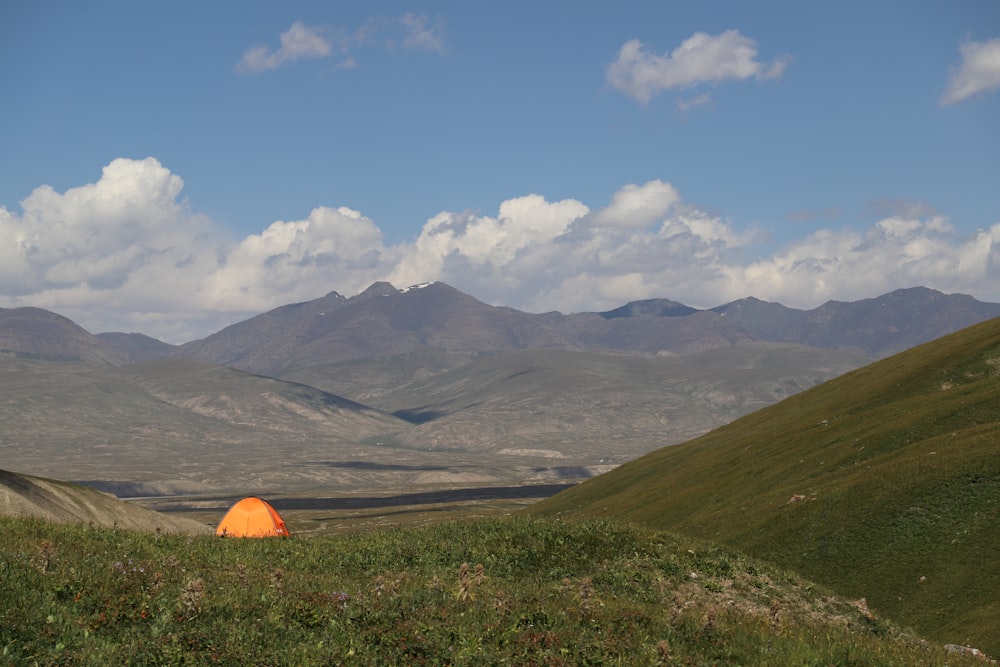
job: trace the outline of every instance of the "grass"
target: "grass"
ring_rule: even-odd
[[[552,516],[586,515],[618,518],[725,544],[786,567],[851,597],[866,597],[872,609],[942,642],[969,643],[993,655],[1000,653],[1000,571],[995,564],[1000,548],[1000,336],[1000,318],[967,329],[842,376],[679,446],[666,447],[532,507],[529,511]]]
[[[333,538],[250,540],[152,535],[24,519],[0,519],[0,662],[22,665],[210,665],[709,665],[943,665],[982,664],[921,640],[786,571],[698,541],[605,521],[560,521],[509,517],[447,523],[419,529],[391,530]]]

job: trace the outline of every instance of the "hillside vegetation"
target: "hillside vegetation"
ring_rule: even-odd
[[[35,519],[0,519],[0,657],[6,664],[277,665],[703,665],[974,665],[983,663],[923,641],[867,612],[862,601],[846,602],[788,572],[703,543],[615,523],[588,521],[559,522],[507,517],[335,538],[248,540],[157,535],[53,524]]]
[[[943,642],[969,643],[993,655],[1000,654],[1000,505],[1000,319],[994,319],[859,369],[738,420],[684,444],[658,450],[534,506],[531,511],[550,516],[587,515],[616,518],[729,545],[793,570],[853,598],[865,597],[873,611]]]

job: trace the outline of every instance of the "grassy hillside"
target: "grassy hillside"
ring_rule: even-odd
[[[0,518],[0,662],[15,664],[508,665],[977,665],[977,659],[949,653],[867,613],[860,602],[845,602],[787,572],[691,539],[604,522],[558,522],[510,518],[442,524],[422,530],[388,531],[336,538],[249,540],[154,535]]]
[[[842,376],[678,446],[662,449],[567,491],[531,509],[543,515],[583,514],[619,518],[735,546],[830,586],[848,597],[866,597],[873,610],[941,641],[969,643],[995,655],[1000,653],[1000,471],[1000,318],[977,325]]]

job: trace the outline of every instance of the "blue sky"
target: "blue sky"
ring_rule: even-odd
[[[0,5],[0,84],[4,93],[0,154],[0,307],[35,305],[68,315],[92,331],[135,329],[178,343],[268,308],[337,291],[350,296],[377,279],[402,285],[439,279],[491,303],[533,310],[598,310],[657,295],[705,308],[748,295],[808,308],[830,299],[857,299],[919,284],[1000,302],[1000,4],[994,1],[804,3],[800,2],[440,3],[33,2],[10,0]]]

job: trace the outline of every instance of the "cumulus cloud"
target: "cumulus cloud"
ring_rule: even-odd
[[[958,238],[951,224],[942,216],[923,219],[886,218],[865,230],[822,230],[795,242],[771,256],[744,266],[729,267],[731,279],[742,283],[743,289],[752,294],[769,294],[768,298],[790,304],[816,304],[829,299],[850,300],[874,296],[904,286],[924,285],[948,292],[971,293],[983,299],[1000,300],[1000,289],[982,290],[986,284],[1000,285],[1000,223],[979,231],[970,238]]]
[[[23,213],[20,217],[0,207],[0,227],[3,237],[14,241],[3,245],[0,275],[0,287],[5,295],[17,296],[74,287],[102,290],[124,287],[130,274],[140,270],[158,269],[171,262],[190,262],[190,243],[211,233],[207,220],[190,213],[186,204],[178,200],[184,182],[152,158],[140,161],[117,159],[104,168],[98,183],[72,188],[61,195],[48,186],[40,186],[21,202]]]
[[[985,42],[965,41],[960,45],[961,63],[951,71],[945,92],[941,100],[942,105],[952,105],[963,101],[975,95],[1000,88],[1000,38],[995,38]]]
[[[380,231],[373,222],[358,212],[345,207],[336,208],[320,207],[313,210],[306,220],[273,223],[261,233],[248,236],[230,249],[204,281],[198,292],[198,301],[206,308],[231,311],[237,303],[241,309],[259,311],[265,310],[277,304],[314,298],[335,289],[331,284],[336,280],[336,288],[353,294],[383,277],[387,268],[395,262],[395,254],[383,245]]]
[[[59,192],[42,185],[22,201],[20,213],[0,206],[0,275],[0,307],[38,306],[66,315],[92,331],[140,331],[174,343],[201,337],[235,321],[284,304],[316,298],[334,290],[350,297],[380,279],[401,286],[441,279],[485,301],[535,312],[605,310],[639,298],[665,297],[706,308],[750,295],[798,307],[814,307],[829,299],[856,300],[916,284],[1000,302],[1000,222],[967,237],[960,236],[947,218],[927,207],[894,202],[891,213],[867,228],[821,229],[777,249],[764,246],[762,230],[745,229],[684,202],[672,184],[659,180],[621,186],[603,207],[593,208],[575,198],[552,201],[537,193],[501,201],[495,214],[443,211],[427,221],[414,240],[387,246],[376,222],[351,208],[319,206],[303,220],[275,221],[264,230],[241,239],[227,238],[182,198],[183,180],[153,158],[141,160],[118,159],[106,166],[97,182]]]
[[[100,180],[59,193],[47,185],[40,186],[22,201],[20,215],[0,206],[0,238],[11,241],[0,244],[0,306],[32,305],[57,311],[78,321],[102,317],[107,324],[153,323],[148,329],[161,333],[173,327],[178,319],[201,316],[200,310],[190,302],[203,276],[216,265],[217,255],[228,243],[207,218],[193,212],[180,196],[184,181],[152,158],[142,160],[116,159],[103,169]]]
[[[641,186],[627,185],[614,194],[611,204],[594,216],[596,222],[615,226],[638,227],[645,227],[658,220],[662,220],[672,206],[680,201],[679,195],[671,184],[655,179]]]
[[[748,78],[771,79],[782,76],[790,61],[787,57],[777,59],[768,64],[757,60],[756,42],[734,29],[713,36],[702,32],[696,32],[670,53],[661,55],[650,52],[640,40],[634,39],[625,43],[620,49],[615,60],[607,67],[606,78],[610,85],[642,103],[648,103],[655,94],[671,89],[681,89],[701,84],[716,84],[729,80],[744,80]],[[709,98],[699,96],[686,101],[686,108],[707,102]]]
[[[389,277],[390,282],[403,285],[432,280],[441,280],[456,285],[469,285],[469,291],[481,298],[495,300],[504,293],[515,295],[518,301],[527,298],[555,267],[568,259],[560,256],[560,240],[571,234],[571,225],[586,216],[589,210],[582,202],[569,199],[550,203],[538,194],[503,201],[496,217],[459,213],[442,212],[427,222],[414,243],[400,245],[400,262]]]

